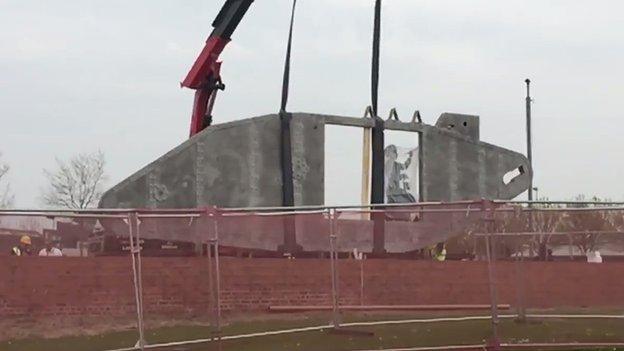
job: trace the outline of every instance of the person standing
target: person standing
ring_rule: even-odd
[[[21,236],[19,244],[11,249],[11,255],[16,256],[29,256],[33,254],[32,249],[32,242],[30,237],[26,235],[22,236]]]
[[[442,262],[446,260],[446,255],[447,253],[445,245],[443,242],[436,244],[432,257],[436,261]]]
[[[57,246],[57,242],[47,241],[46,243],[46,247],[40,250],[38,255],[41,256],[52,256],[59,257],[63,256],[62,252]]]

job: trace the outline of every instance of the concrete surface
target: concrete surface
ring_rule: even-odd
[[[100,204],[100,208],[189,208],[211,205],[226,207],[281,206],[281,177],[279,155],[279,118],[276,114],[258,117],[212,126],[188,140],[104,193]],[[479,117],[459,114],[442,114],[435,126],[386,120],[386,129],[413,131],[421,134],[420,156],[422,201],[447,201],[486,198],[511,199],[527,189],[532,173],[527,159],[521,154],[479,141]],[[292,124],[292,147],[296,205],[322,205],[324,201],[324,124],[339,124],[365,127],[371,125],[371,119],[294,113]],[[503,174],[521,166],[525,172],[509,184],[503,184]]]
[[[280,123],[278,115],[268,115],[209,127],[107,191],[100,202],[100,208],[192,208],[204,206],[233,207],[280,206],[282,199],[280,160]],[[444,201],[489,199],[511,199],[528,189],[532,173],[528,160],[522,154],[479,141],[479,116],[446,113],[441,115],[435,126],[420,123],[389,120],[384,122],[385,129],[408,131],[420,134],[419,152],[420,192],[421,201]],[[371,128],[373,119],[299,113],[294,113],[291,124],[293,177],[295,205],[322,205],[324,201],[324,125],[329,124]],[[469,223],[459,215],[430,216],[419,222],[386,221],[386,242],[388,252],[409,251],[444,240]],[[284,225],[279,220],[268,223],[255,223],[263,219],[249,219],[222,225],[221,231],[223,244],[250,248],[276,250],[283,241]],[[165,225],[162,220],[142,223],[142,237],[176,240],[188,238],[197,230],[176,222]],[[297,218],[297,241],[307,251],[326,250],[328,246],[325,229]],[[353,238],[340,246],[347,250],[357,247],[361,251],[370,251],[372,239],[372,224],[369,220],[344,224],[344,236]],[[515,169],[520,169],[520,174],[506,185],[502,176]],[[123,225],[117,225],[115,231],[119,235],[124,232]]]

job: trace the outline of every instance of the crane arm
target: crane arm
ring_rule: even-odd
[[[221,80],[220,71],[221,64],[218,60],[219,56],[227,44],[231,40],[231,36],[254,0],[227,0],[212,24],[214,29],[208,38],[203,49],[185,78],[181,83],[181,86],[196,90],[191,121],[190,136],[194,135],[210,125],[212,121],[211,112],[218,89],[222,91],[225,87]]]

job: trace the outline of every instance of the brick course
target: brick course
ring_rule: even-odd
[[[91,317],[106,316],[133,317],[135,310],[130,257],[69,258],[29,257],[0,257],[0,318],[27,318],[34,320],[48,316],[74,316]],[[269,305],[329,305],[331,300],[330,265],[327,259],[259,259],[221,258],[222,309],[226,312],[265,312]],[[364,303],[380,305],[405,304],[485,304],[489,302],[486,262],[439,262],[384,259],[364,261]],[[523,266],[526,279],[526,304],[533,307],[596,307],[621,306],[624,299],[624,280],[620,278],[624,269],[624,263],[589,264],[580,262],[525,262]],[[208,261],[204,258],[143,258],[143,277],[145,312],[147,318],[156,314],[177,317],[209,314]],[[339,270],[341,302],[345,304],[360,304],[360,263],[352,260],[340,260]],[[516,265],[512,262],[497,262],[497,283],[500,303],[514,304],[516,300]]]

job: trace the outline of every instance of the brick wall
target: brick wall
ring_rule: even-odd
[[[130,257],[73,258],[21,257],[0,257],[0,319],[26,317],[34,320],[48,316],[73,316],[90,317],[107,316],[132,317],[135,312]],[[364,304],[479,304],[488,303],[487,265],[483,262],[437,262],[382,259],[364,261]],[[330,305],[330,273],[328,260],[306,259],[293,260],[279,259],[251,259],[221,258],[222,307],[226,311],[238,312],[251,311],[265,311],[269,305]],[[578,262],[524,262],[526,282],[526,300],[528,305],[538,307],[589,306],[590,307],[624,305],[624,281],[621,277],[624,267],[624,263],[589,264]],[[207,260],[200,258],[143,258],[145,315],[195,316],[206,315],[209,307],[208,270]],[[340,292],[344,304],[360,304],[360,262],[344,260],[339,263]],[[499,292],[499,302],[514,304],[516,300],[516,266],[510,262],[498,262],[497,267],[497,281]]]

